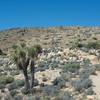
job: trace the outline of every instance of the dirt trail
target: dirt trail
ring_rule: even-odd
[[[95,91],[96,95],[94,96],[98,99],[95,100],[99,99],[97,100],[100,100],[100,71],[96,71],[96,74],[98,75],[91,75],[90,78],[92,80],[93,84],[93,90]],[[97,58],[98,57],[94,55],[90,55],[87,53],[83,53],[82,51],[81,55],[83,58],[87,58],[90,59],[90,60],[93,65],[98,64],[100,64],[100,63]]]
[[[90,79],[91,77],[93,84],[93,90],[95,91],[96,95],[96,96],[98,99],[99,100],[100,100],[100,71],[96,71],[96,74],[98,75],[91,75]],[[92,64],[99,64],[100,63],[97,58],[96,56],[92,55],[93,56],[88,56],[88,57],[91,61]]]
[[[95,72],[98,74],[95,76],[93,74],[90,78],[92,79],[93,85],[93,90],[94,90],[96,94],[96,98],[97,96],[99,100],[100,100],[100,71]]]

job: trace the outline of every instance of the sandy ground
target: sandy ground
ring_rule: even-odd
[[[93,90],[95,91],[96,95],[96,96],[98,99],[99,100],[100,100],[100,71],[95,72],[98,74],[96,76],[92,75],[90,78],[92,79],[93,85]]]
[[[100,100],[100,71],[96,71],[96,74],[98,75],[91,75],[90,78],[92,79],[93,85],[93,90],[95,91],[96,95],[95,97],[99,100]],[[91,62],[94,64],[99,64],[100,63],[97,58],[96,56],[92,55],[87,57],[91,60]]]

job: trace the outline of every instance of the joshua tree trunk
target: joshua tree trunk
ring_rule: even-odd
[[[30,85],[27,72],[27,68],[25,68],[24,67],[23,72],[25,79],[25,89],[28,90],[30,89]]]
[[[32,59],[30,64],[31,76],[31,90],[33,88],[34,84],[34,73],[35,69],[34,64],[34,60]]]

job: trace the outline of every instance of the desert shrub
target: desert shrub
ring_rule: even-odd
[[[85,52],[88,52],[88,48],[84,47],[83,47],[79,49],[83,51]]]
[[[79,67],[80,69],[80,64],[76,62],[69,62],[65,64],[63,68],[64,72],[65,71],[75,72],[78,71]]]
[[[4,84],[0,84],[0,89],[4,89],[5,87],[5,85]]]
[[[86,89],[92,86],[92,81],[90,79],[86,79],[82,81],[82,87]]]
[[[83,92],[85,88],[86,89],[87,89],[91,87],[92,85],[92,81],[89,79],[79,79],[74,81],[73,80],[72,84],[74,87],[76,91]]]
[[[100,62],[100,51],[98,55],[97,54],[97,58]]]
[[[90,64],[90,60],[88,59],[83,59],[83,63],[86,65],[87,63],[89,65]]]
[[[23,100],[23,96],[21,95],[15,95],[14,98],[14,100]]]
[[[40,67],[44,67],[46,63],[43,61],[42,61],[38,63],[39,68]]]
[[[17,49],[18,46],[15,44],[13,44],[12,47],[14,50]]]
[[[96,64],[94,65],[97,71],[100,71],[100,64]]]
[[[5,85],[9,83],[12,83],[14,80],[14,78],[10,76],[1,76],[0,79],[0,84],[5,84]]]
[[[52,70],[53,69],[58,67],[58,62],[54,61],[53,61],[50,66],[51,66]]]
[[[19,75],[21,73],[17,70],[13,70],[15,71],[11,71],[10,75],[15,76],[15,75]]]
[[[16,90],[12,90],[11,89],[10,94],[12,97],[18,94],[18,91]]]
[[[18,88],[16,84],[14,83],[12,83],[7,86],[7,87],[9,90],[10,91],[14,89],[17,89]]]
[[[83,71],[82,69],[79,73],[79,78],[85,78],[83,79],[89,78],[90,72],[88,70],[84,69]]]
[[[48,96],[43,95],[45,96],[39,96],[35,95],[37,96],[29,95],[27,100],[50,100],[52,99]]]
[[[92,37],[93,40],[97,40],[97,37]]]
[[[3,52],[0,48],[0,55],[4,54],[3,53]]]
[[[93,66],[92,65],[90,69],[89,67],[88,73],[89,71],[91,75],[95,75],[96,73],[96,68]]]
[[[89,59],[83,59],[83,64],[82,68],[85,69],[87,69],[91,67],[91,64]]]
[[[93,95],[94,93],[93,89],[92,88],[92,87],[89,88],[85,90],[86,95]]]
[[[84,46],[84,44],[80,43],[78,43],[75,45],[79,48],[85,47]]]
[[[25,90],[27,89],[23,88],[21,89],[21,93],[25,95],[30,94],[30,90]]]
[[[100,32],[96,32],[93,34],[100,34]]]
[[[100,41],[95,41],[93,42],[88,42],[85,46],[85,47],[91,49],[89,48],[100,49]]]
[[[0,74],[0,76],[4,76],[8,74],[7,73],[6,71],[2,71]]]
[[[14,81],[14,84],[17,84],[15,85],[19,87],[24,86],[25,83],[24,80],[19,80],[21,79]]]
[[[66,86],[66,81],[62,78],[64,77],[58,77],[52,82],[54,86],[55,85],[56,85],[60,88],[62,88]]]
[[[38,70],[43,71],[44,71],[49,68],[49,66],[51,62],[48,62],[46,58],[44,61],[38,62]]]
[[[8,89],[11,90],[16,89],[20,87],[24,86],[25,83],[24,80],[15,80],[14,82],[8,85]]]
[[[40,100],[40,97],[39,99],[35,99],[35,96],[29,95],[27,98],[27,100]]]
[[[58,86],[46,85],[45,86],[40,88],[42,88],[42,93],[43,93],[49,96],[53,96],[59,92],[59,87]]]
[[[39,99],[42,100],[51,100],[51,97],[47,96],[43,96]]]
[[[7,63],[4,67],[4,70],[8,71],[12,71],[13,70],[9,67],[8,67]]]
[[[87,74],[92,75],[90,74],[95,74],[96,69],[94,65],[91,64],[89,59],[84,59],[83,62],[83,67],[82,65],[83,70],[81,70],[80,75],[84,74],[85,76]]]
[[[83,91],[83,86],[82,88],[81,80],[74,80],[76,81],[72,81],[72,85],[74,86],[75,90],[80,92]]]
[[[68,73],[61,73],[61,77],[66,81],[71,81],[69,80],[74,77],[73,76],[70,72],[70,74]]]
[[[60,92],[55,98],[54,100],[75,100],[71,95],[70,93],[66,92]]]
[[[85,46],[85,44],[80,41],[82,40],[79,39],[73,43],[72,44],[70,49],[79,48],[81,48]]]

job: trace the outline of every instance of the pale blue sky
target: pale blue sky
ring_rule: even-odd
[[[0,29],[5,29],[17,27],[38,27],[36,26],[42,27],[55,26],[68,25],[66,26],[73,25],[92,26],[99,26],[100,24],[100,0],[0,0]]]

